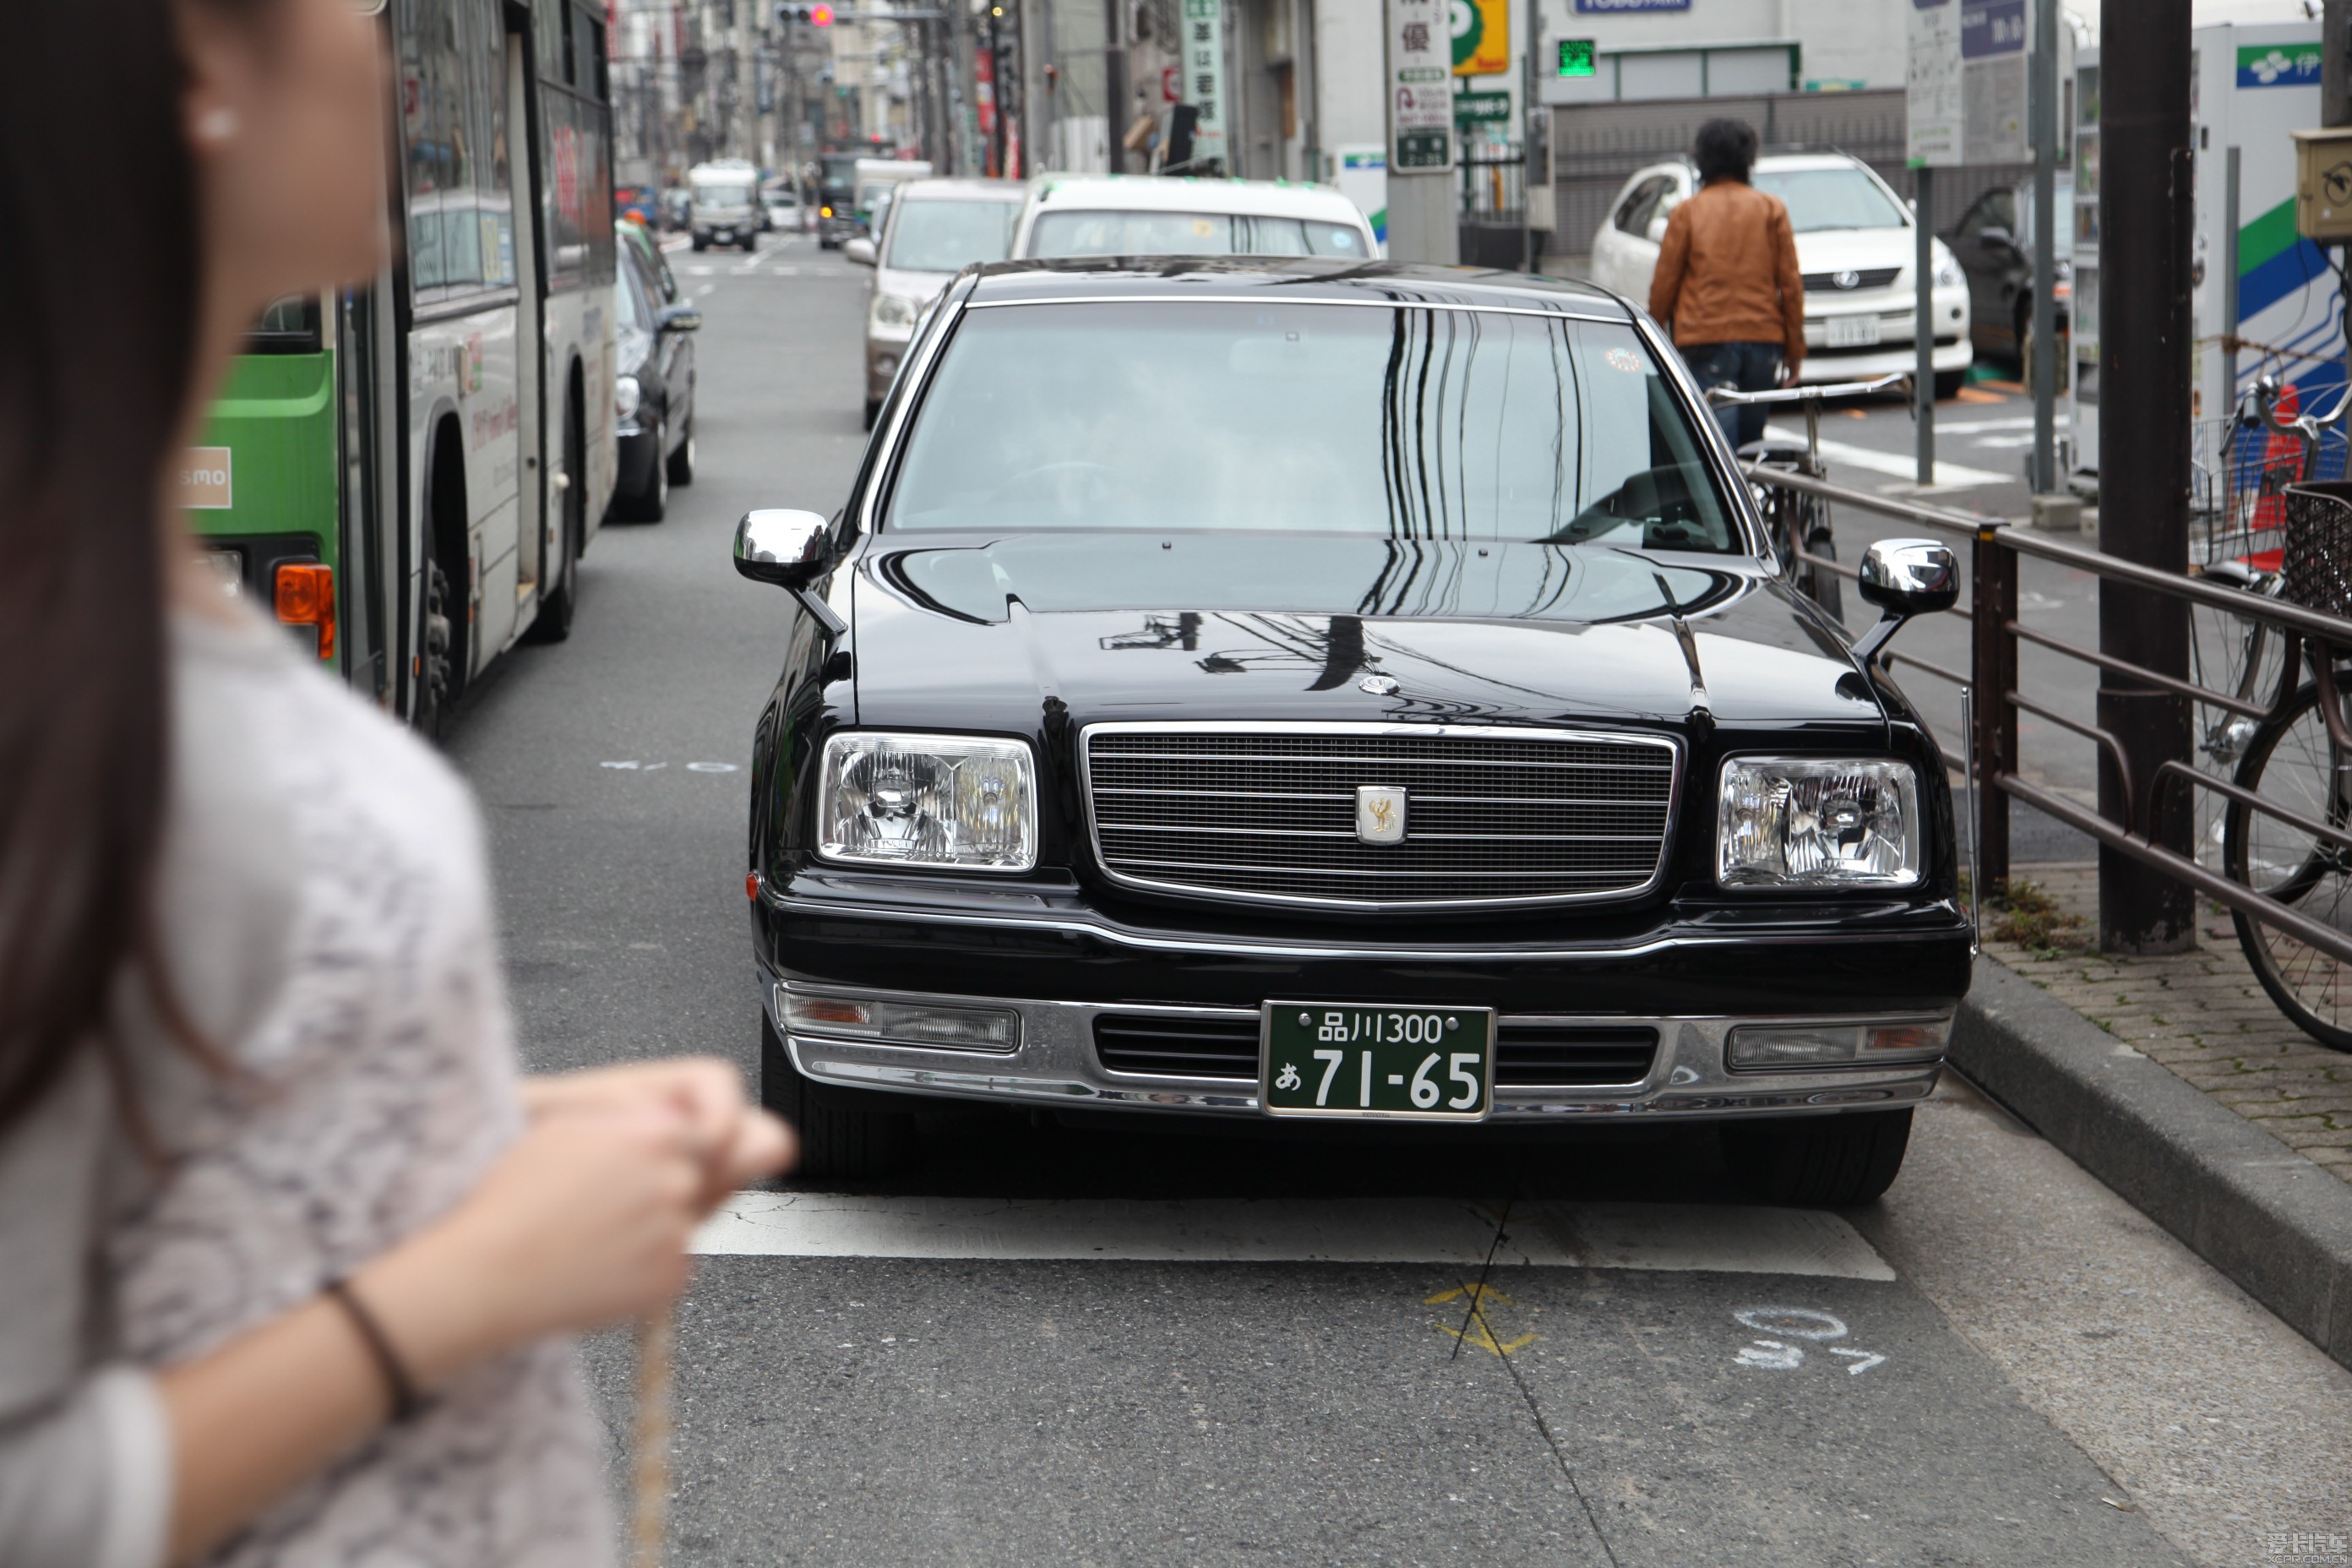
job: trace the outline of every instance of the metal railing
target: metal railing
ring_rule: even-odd
[[[2352,963],[2352,932],[2337,929],[2156,841],[2150,835],[2168,789],[2206,790],[2236,808],[2262,814],[2344,849],[2352,850],[2347,825],[2319,822],[2178,760],[2166,761],[2148,778],[2137,777],[2122,741],[2098,725],[2071,717],[2021,689],[2019,648],[2026,644],[2215,710],[2267,723],[2285,721],[2303,677],[2306,640],[2319,649],[2310,664],[2334,743],[2352,753],[2334,681],[2336,649],[2352,654],[2352,621],[2287,602],[2146,566],[1966,512],[1899,500],[1760,464],[1742,467],[1756,485],[1795,490],[1967,539],[1971,548],[1969,604],[1948,612],[1971,622],[1970,668],[1966,673],[1894,649],[1881,657],[1885,664],[1919,668],[1961,689],[1971,730],[1956,751],[1966,759],[1974,811],[1974,847],[1981,889],[2005,887],[2011,871],[2009,799],[2013,799],[2342,963]],[[2265,701],[2216,690],[2020,624],[2019,563],[2028,556],[2263,626],[2285,640],[2277,691]],[[2024,775],[2019,748],[2019,714],[2027,713],[2092,742],[2114,776],[2121,820],[2114,820]],[[1848,578],[1856,573],[1842,563],[1808,556],[1810,563]]]

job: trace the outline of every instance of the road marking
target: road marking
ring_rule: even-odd
[[[1915,457],[1882,451],[1823,438],[1819,441],[1820,455],[1832,462],[1908,479],[1917,473]],[[1939,460],[1935,464],[1935,487],[1942,489],[2011,483],[2013,476]],[[1771,426],[1767,435],[1801,445],[1806,437],[1801,430]]]
[[[2032,429],[2036,422],[2031,415],[1972,420],[1937,420],[1936,425],[1937,434],[1974,434],[1993,431]]]
[[[1480,1204],[1444,1198],[1256,1200],[1014,1199],[739,1192],[698,1230],[692,1250],[709,1255],[998,1259],[1481,1264],[1495,1238],[1496,1215]],[[1513,1206],[1507,1236],[1495,1256],[1503,1264],[1893,1280],[1895,1274],[1844,1219],[1816,1210],[1684,1205],[1523,1202]]]
[[[1501,1359],[1528,1345],[1540,1336],[1532,1331],[1507,1341],[1498,1341],[1488,1315],[1489,1304],[1512,1305],[1512,1299],[1489,1286],[1469,1283],[1424,1298],[1423,1305],[1436,1305],[1465,1299],[1470,1307],[1463,1326],[1433,1321],[1431,1326],[1464,1343],[1486,1351]]]

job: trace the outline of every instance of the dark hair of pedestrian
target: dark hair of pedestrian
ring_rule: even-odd
[[[12,9],[8,89],[0,95],[0,208],[13,216],[0,253],[0,297],[22,302],[0,360],[0,1131],[22,1120],[82,1050],[101,1051],[119,1092],[126,1087],[113,1012],[129,982],[193,1049],[205,1048],[171,998],[152,899],[168,785],[163,557],[159,547],[157,500],[193,373],[200,291],[196,175],[182,123],[185,75],[171,0],[75,0]],[[74,204],[69,223],[57,205],[76,168],[135,172],[136,198]],[[276,0],[201,0],[209,6],[258,14]]]
[[[1757,154],[1758,138],[1754,129],[1743,121],[1720,117],[1705,122],[1696,133],[1693,157],[1703,183],[1724,178],[1746,183]]]

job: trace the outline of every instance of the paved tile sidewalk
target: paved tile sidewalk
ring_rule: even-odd
[[[2177,956],[2136,959],[2088,952],[2038,952],[2009,942],[1986,940],[1983,951],[2317,1163],[2352,1182],[2352,1057],[2323,1048],[2285,1020],[2261,988],[2244,960],[2229,916],[2207,903],[2200,913],[2200,950]],[[2096,864],[2045,863],[2013,867],[2013,879],[2032,884],[2084,923],[2078,935],[2088,945],[2095,945]]]

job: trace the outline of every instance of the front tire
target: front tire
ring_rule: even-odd
[[[683,436],[677,447],[666,459],[669,483],[674,487],[689,487],[694,480],[696,452],[693,419],[689,413]]]
[[[1962,371],[1936,373],[1933,378],[1933,395],[1936,401],[1948,401],[1957,396],[1964,383],[1966,373]]]
[[[634,521],[651,523],[662,521],[667,514],[669,483],[668,465],[662,455],[667,440],[666,420],[657,421],[653,436],[653,455],[647,463],[646,478],[641,489],[627,500],[626,515]]]
[[[1914,1112],[1906,1109],[1780,1120],[1730,1121],[1722,1128],[1722,1145],[1727,1165],[1742,1186],[1766,1204],[1804,1207],[1843,1207],[1874,1201],[1884,1194],[1901,1169]]]
[[[761,1024],[761,1093],[763,1106],[795,1128],[800,1142],[799,1174],[813,1179],[856,1179],[887,1175],[905,1164],[914,1150],[915,1124],[913,1114],[874,1106],[891,1096],[814,1084],[794,1069],[771,1019],[763,1013]]]

